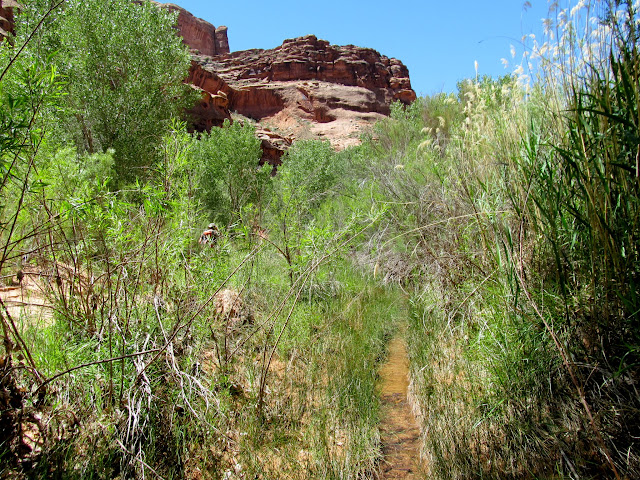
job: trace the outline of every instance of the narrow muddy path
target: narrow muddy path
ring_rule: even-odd
[[[409,366],[407,352],[404,339],[400,333],[389,343],[389,354],[387,362],[383,365],[380,371],[381,383],[382,417],[380,428],[383,457],[381,465],[381,479],[413,479],[417,480],[423,478],[421,474],[419,455],[420,447],[420,431],[415,417],[408,402],[407,397],[409,382]]]

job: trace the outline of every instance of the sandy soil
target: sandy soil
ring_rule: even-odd
[[[422,478],[419,453],[420,449],[420,432],[417,421],[413,414],[407,399],[409,380],[409,368],[406,347],[403,339],[399,335],[390,343],[388,360],[381,369],[381,395],[383,404],[382,421],[380,426],[383,455],[383,461],[381,467],[381,479],[417,479]]]
[[[50,305],[44,297],[41,289],[36,282],[26,274],[21,285],[0,285],[0,297],[7,308],[14,321],[18,322],[21,318],[28,319],[31,325],[36,325],[45,326],[50,325],[53,320],[53,311]]]

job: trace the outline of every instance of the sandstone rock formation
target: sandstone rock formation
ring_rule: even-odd
[[[330,140],[336,149],[357,144],[361,133],[376,121],[390,114],[390,104],[397,100],[409,105],[416,97],[410,82],[408,69],[399,60],[382,55],[375,50],[353,46],[336,46],[313,35],[285,40],[281,46],[269,50],[255,49],[230,53],[226,27],[216,28],[173,4],[165,4],[166,8],[179,9],[178,27],[186,43],[192,48],[193,60],[187,81],[202,94],[201,101],[191,111],[194,127],[203,130],[222,125],[225,119],[231,119],[232,113],[258,122],[263,129],[260,135],[265,153],[263,160],[276,165],[293,138],[318,138]]]
[[[6,37],[10,34],[14,34],[15,25],[14,10],[21,8],[19,4],[14,0],[0,0],[0,39]]]
[[[214,299],[214,307],[216,316],[226,324],[228,329],[236,329],[241,326],[253,322],[253,315],[250,309],[241,296],[239,292],[231,289],[225,289],[215,294]]]
[[[202,19],[196,17],[186,10],[174,4],[168,3],[160,5],[170,10],[178,12],[177,27],[185,43],[198,54],[211,56],[225,54],[230,52],[226,26],[215,27],[210,23]]]
[[[263,153],[260,164],[268,163],[273,166],[272,176],[276,174],[276,167],[282,164],[281,157],[292,144],[294,138],[274,132],[268,128],[264,127],[256,128],[256,136],[261,142],[261,146]]]
[[[290,134],[297,138],[306,137],[328,138],[337,148],[357,143],[361,130],[389,113],[391,104],[395,99],[408,104],[417,97],[411,87],[408,70],[399,60],[388,58],[371,49],[350,46],[334,46],[311,35],[285,41],[282,46],[268,50],[256,49],[215,56],[194,55],[193,62],[188,81],[203,91],[203,101],[195,110],[199,129],[219,125],[234,112]],[[222,108],[215,100],[220,91],[228,101],[227,108]]]

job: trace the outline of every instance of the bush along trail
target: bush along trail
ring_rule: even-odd
[[[629,2],[587,1],[548,20],[548,38],[528,41],[539,62],[533,76],[478,77],[460,82],[456,91],[419,98],[409,106],[399,104],[353,147],[336,153],[328,142],[297,140],[285,154],[275,176],[258,165],[261,151],[252,120],[237,118],[210,132],[192,133],[178,116],[197,100],[184,84],[190,55],[172,28],[177,16],[148,2],[33,0],[17,13],[15,34],[0,47],[0,478],[129,479],[495,479],[640,478],[640,357],[639,144],[640,64],[637,4]]]

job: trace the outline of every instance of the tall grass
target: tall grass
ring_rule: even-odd
[[[271,478],[372,478],[375,474],[380,453],[380,443],[378,430],[379,402],[376,392],[378,366],[384,357],[386,341],[402,317],[404,308],[397,298],[397,292],[379,287],[344,262],[338,262],[335,281],[340,285],[333,297],[300,302],[289,322],[287,335],[278,346],[277,356],[271,368],[263,422],[258,430],[259,435],[247,435],[239,456],[249,473]]]
[[[376,201],[387,206],[391,214],[386,231],[374,240],[379,248],[370,252],[384,271],[402,262],[406,286],[413,290],[413,311],[408,335],[414,389],[424,425],[424,454],[435,478],[611,477],[638,476],[639,460],[634,440],[639,424],[636,389],[638,340],[637,269],[638,125],[637,10],[631,3],[581,2],[555,12],[546,24],[549,37],[543,45],[534,44],[525,66],[538,71],[538,76],[479,79],[460,83],[458,96],[438,95],[421,101],[378,126],[378,140],[362,147],[369,154]]]

